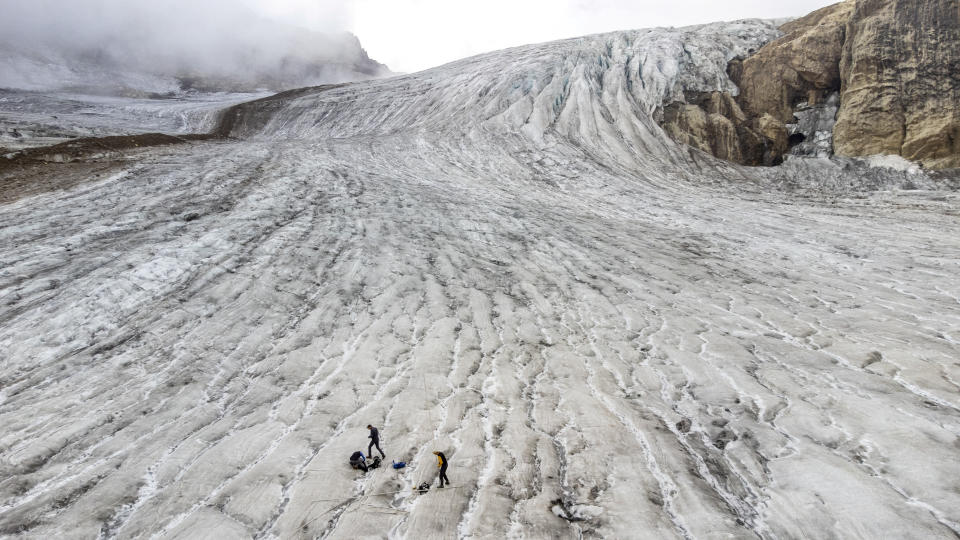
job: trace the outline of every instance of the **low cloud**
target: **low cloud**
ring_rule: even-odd
[[[185,74],[229,78],[255,78],[247,75],[268,73],[274,78],[287,76],[291,70],[304,69],[323,79],[321,64],[328,66],[329,78],[351,78],[347,73],[354,69],[372,71],[357,40],[342,30],[349,24],[349,13],[333,2],[295,0],[279,4],[258,0],[165,0],[153,2],[125,0],[32,0],[8,3],[0,20],[0,40],[6,50],[28,55],[58,56],[68,63],[91,63],[155,74],[174,75]],[[304,23],[322,32],[310,31],[266,17],[291,20],[299,13]]]

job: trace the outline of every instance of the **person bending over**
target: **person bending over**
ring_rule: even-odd
[[[368,469],[366,463],[365,458],[362,451],[355,451],[350,457],[350,464],[352,468],[356,469],[360,469],[367,473]]]

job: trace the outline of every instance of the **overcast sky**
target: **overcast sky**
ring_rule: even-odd
[[[825,0],[539,0],[0,0],[0,41],[7,40],[28,47],[50,42],[79,52],[95,46],[106,47],[117,56],[167,57],[218,64],[230,49],[255,43],[259,49],[282,48],[285,34],[271,35],[257,19],[267,18],[327,33],[345,30],[355,33],[371,57],[398,72],[418,71],[472,55],[508,47],[602,32],[658,26],[677,26],[745,18],[776,18],[802,15],[834,2]]]
[[[678,26],[744,18],[773,18],[802,15],[835,2],[835,0],[689,0],[341,0],[243,0],[258,11],[272,17],[320,30],[346,29],[356,34],[373,59],[387,64],[393,71],[412,72],[476,54],[508,47],[608,31],[663,26]]]

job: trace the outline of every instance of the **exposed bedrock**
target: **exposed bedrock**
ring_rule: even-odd
[[[960,28],[960,0],[859,0],[847,28],[848,38],[845,42],[840,66],[843,82],[842,97],[835,134],[837,154],[850,156],[880,154],[897,154],[931,168],[960,167]]]
[[[880,154],[899,155],[934,169],[960,167],[960,2],[956,0],[851,0],[829,6],[779,27],[784,34],[745,59],[733,58],[728,67],[728,76],[739,88],[739,95],[728,92],[688,94],[685,101],[673,103],[664,108],[663,128],[675,139],[728,160],[749,165],[777,165],[785,154],[861,156]]]
[[[738,68],[736,59],[729,69],[731,77],[740,89],[739,99],[744,109],[752,116],[770,115],[783,125],[792,122],[796,106],[801,103],[815,104],[822,102],[827,94],[841,87],[839,64],[846,30],[845,26],[853,7],[852,3],[844,2],[823,8],[804,17],[781,26],[784,36],[761,48],[757,53],[742,61],[742,67]]]
[[[686,103],[675,103],[665,107],[664,128],[675,139],[728,160],[747,165],[778,165],[792,144],[814,137],[814,133],[803,133],[795,129],[788,131],[787,124],[800,125],[793,112],[802,103],[805,108],[815,107],[825,102],[826,97],[841,88],[839,61],[844,41],[845,25],[853,6],[848,2],[827,7],[784,25],[780,29],[784,35],[762,47],[758,52],[745,59],[735,57],[728,65],[727,74],[740,90],[737,96],[729,92],[712,92],[697,95]],[[713,105],[718,102],[727,104],[722,110]]]
[[[712,154],[722,159],[749,165],[771,165],[780,163],[788,144],[787,133],[782,124],[768,114],[757,118],[751,118],[742,110],[735,97],[730,92],[707,92],[703,93],[689,93],[685,102],[675,102],[665,107],[663,119],[665,131],[676,140]]]

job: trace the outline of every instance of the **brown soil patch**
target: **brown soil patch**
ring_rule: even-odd
[[[33,148],[20,151],[7,158],[0,154],[0,204],[12,202],[25,197],[60,189],[65,189],[87,181],[104,177],[117,169],[131,153],[150,147],[187,143],[192,141],[216,138],[208,134],[175,136],[155,133],[137,135],[84,138],[68,141],[47,147]]]

